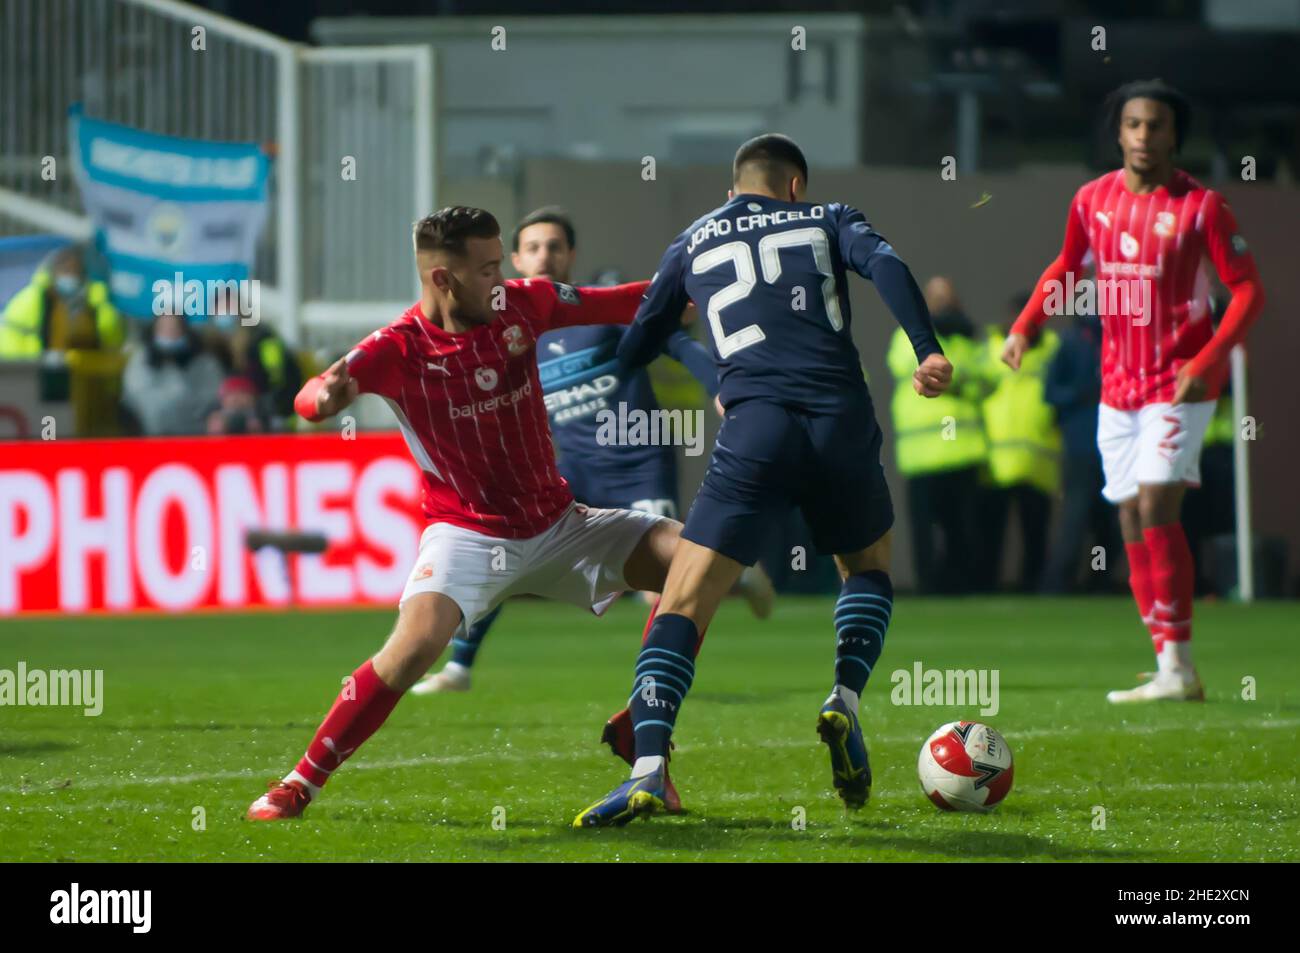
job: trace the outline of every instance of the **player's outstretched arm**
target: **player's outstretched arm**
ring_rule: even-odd
[[[943,355],[924,296],[906,264],[892,254],[879,256],[872,262],[868,276],[897,322],[910,339],[919,365],[933,355]]]
[[[912,344],[918,364],[918,374],[925,368],[924,374],[914,378],[914,389],[926,396],[937,396],[951,382],[951,366],[943,356],[924,297],[909,269],[885,239],[873,229],[860,210],[833,202],[827,209],[837,231],[841,256],[846,265],[875,284],[877,291]],[[936,356],[941,360],[930,360]]]
[[[1083,223],[1079,194],[1075,195],[1068,212],[1066,231],[1061,251],[1041,275],[1027,304],[1013,325],[1004,345],[1001,359],[1014,370],[1018,370],[1032,331],[1046,322],[1049,316],[1044,307],[1052,288],[1065,281],[1067,274],[1080,270],[1088,248],[1088,238]]]
[[[309,380],[298,393],[294,402],[295,411],[307,421],[317,422],[339,413],[353,402],[359,394],[360,384],[349,373],[346,358],[341,358],[323,373]]]
[[[1261,313],[1265,302],[1263,286],[1257,274],[1227,285],[1231,300],[1212,339],[1178,372],[1173,404],[1204,401],[1208,392],[1208,377],[1221,372],[1227,362],[1233,347],[1243,342],[1250,327]]]
[[[550,324],[554,328],[578,325],[613,324],[629,324],[633,319],[644,294],[649,285],[646,280],[611,286],[586,286],[575,288],[555,283],[557,298]]]
[[[1221,372],[1234,346],[1243,342],[1250,327],[1259,317],[1265,302],[1264,290],[1251,254],[1237,230],[1237,224],[1228,206],[1217,197],[1210,206],[1207,233],[1207,251],[1219,276],[1231,294],[1231,300],[1214,335],[1193,358],[1179,370],[1173,403],[1204,401],[1208,388],[1208,377]]]
[[[913,376],[913,386],[916,393],[928,398],[936,397],[945,392],[951,384],[953,376],[953,367],[943,354],[931,354],[919,365]]]
[[[683,280],[682,250],[687,236],[680,236],[667,249],[641,301],[635,317],[620,341],[617,351],[617,358],[624,371],[647,365],[662,352],[670,336],[681,327],[682,316],[689,302]]]
[[[922,294],[907,266],[894,254],[878,257],[871,269],[871,278],[889,309],[910,340],[917,358],[918,366],[913,376],[913,386],[916,393],[928,398],[936,397],[948,390],[953,380],[953,367],[944,354],[935,333],[932,320]]]
[[[684,366],[691,374],[706,390],[711,397],[716,397],[719,387],[717,368],[709,351],[685,330],[678,330],[671,334],[664,346],[663,352]]]

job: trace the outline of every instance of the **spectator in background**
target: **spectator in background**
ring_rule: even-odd
[[[36,360],[46,351],[118,351],[125,342],[125,325],[120,315],[110,302],[107,285],[88,276],[83,245],[71,245],[53,252],[34,273],[31,282],[11,299],[0,316],[0,360]]]
[[[300,364],[293,352],[278,334],[260,323],[245,326],[238,314],[223,312],[213,316],[214,333],[208,336],[208,347],[219,358],[226,374],[253,384],[257,415],[269,429],[278,430],[291,429],[294,424],[293,400],[303,382]]]
[[[202,347],[200,338],[181,315],[165,314],[155,318],[150,328],[147,340],[137,347],[128,362],[123,381],[123,408],[135,431],[149,436],[203,434],[207,429],[207,413],[218,401],[224,375],[219,361]]]
[[[1048,366],[1044,383],[1044,399],[1055,409],[1063,443],[1063,503],[1059,525],[1043,577],[1042,592],[1058,594],[1076,590],[1080,563],[1086,559],[1091,566],[1092,546],[1103,546],[1108,571],[1124,551],[1115,510],[1101,495],[1104,479],[1096,438],[1101,387],[1101,322],[1095,315],[1078,315],[1062,334],[1060,345]],[[1089,589],[1107,588],[1106,573],[1091,573]]]
[[[263,418],[259,405],[258,393],[255,383],[247,377],[229,376],[221,384],[218,394],[218,405],[207,415],[207,432],[211,434],[230,434],[263,433],[269,429],[268,421]]]
[[[970,319],[964,314],[951,281],[939,275],[928,282],[924,292],[939,341],[954,369],[949,391],[931,400],[916,394],[910,383],[917,364],[911,343],[900,327],[893,336],[886,361],[895,382],[891,405],[897,466],[907,483],[915,571],[919,592],[930,594],[957,594],[971,591],[975,567],[974,508],[979,469],[986,460],[987,452],[978,402],[980,394],[980,354]]]
[[[1018,374],[1000,360],[1009,325],[991,328],[985,346],[983,372],[988,392],[981,405],[988,450],[988,488],[980,495],[980,542],[985,554],[981,562],[981,588],[987,591],[998,589],[1006,527],[1011,508],[1015,508],[1021,533],[1021,567],[1016,579],[1018,592],[1037,592],[1046,557],[1051,505],[1061,483],[1061,434],[1056,424],[1054,408],[1044,399],[1045,376],[1061,342],[1055,332],[1046,330],[1030,340]],[[1026,292],[1012,299],[1007,306],[1013,318],[1020,313],[1030,296]]]

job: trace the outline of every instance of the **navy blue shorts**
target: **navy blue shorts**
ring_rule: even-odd
[[[893,507],[880,459],[882,437],[870,402],[864,401],[836,414],[808,412],[753,398],[728,408],[701,488],[687,516],[682,537],[750,566],[757,560],[766,531],[793,506],[798,506],[812,533],[814,544],[822,554],[845,554],[862,550],[879,540],[893,526]]]
[[[617,480],[570,464],[565,460],[560,461],[559,468],[576,500],[593,508],[635,509],[674,519],[678,519],[676,459],[670,459],[667,463],[649,467],[645,470],[631,474],[622,474]]]

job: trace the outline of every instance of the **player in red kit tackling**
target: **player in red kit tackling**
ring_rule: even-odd
[[[1173,166],[1173,156],[1184,140],[1189,110],[1180,93],[1158,80],[1129,83],[1110,96],[1108,117],[1123,156],[1124,167],[1085,184],[1071,202],[1062,252],[1046,271],[1007,340],[1002,360],[1017,369],[1030,333],[1066,302],[1088,254],[1095,269],[1097,311],[1103,325],[1101,402],[1097,435],[1106,481],[1102,495],[1117,506],[1130,569],[1130,585],[1157,655],[1157,672],[1142,686],[1107,694],[1111,702],[1203,699],[1204,692],[1190,655],[1194,571],[1192,557],[1179,518],[1185,486],[1199,484],[1200,446],[1225,379],[1231,347],[1242,341],[1263,307],[1264,295],[1253,259],[1224,198]],[[1204,259],[1208,258],[1233,297],[1217,331],[1211,327]]]
[[[381,726],[403,694],[430,668],[462,623],[472,624],[513,594],[533,594],[571,602],[600,614],[625,589],[661,591],[681,527],[678,522],[642,511],[590,508],[577,504],[556,467],[534,349],[541,333],[570,325],[631,322],[647,283],[581,289],[548,280],[502,281],[500,229],[494,217],[482,210],[453,206],[415,224],[415,255],[421,278],[421,300],[391,324],[375,332],[301,391],[294,407],[313,422],[338,413],[363,392],[380,395],[392,406],[410,451],[422,472],[422,505],[429,524],[421,537],[416,563],[401,596],[396,627],[381,650],[352,674],[294,770],[249,807],[249,819],[268,820],[299,816],[342,762]]]

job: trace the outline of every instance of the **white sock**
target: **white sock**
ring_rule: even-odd
[[[659,772],[663,767],[666,759],[662,756],[643,756],[637,758],[632,768],[630,777],[635,778],[639,778],[649,774]]]
[[[858,717],[859,709],[859,695],[855,692],[837,683],[827,701],[834,699],[838,695],[847,705],[856,718]]]
[[[1178,641],[1166,640],[1157,658],[1158,672],[1163,675],[1180,675],[1193,669],[1190,640]]]
[[[315,785],[294,769],[282,780],[285,782],[296,781],[303,785],[311,796],[312,800],[316,799],[322,789],[320,786]]]

